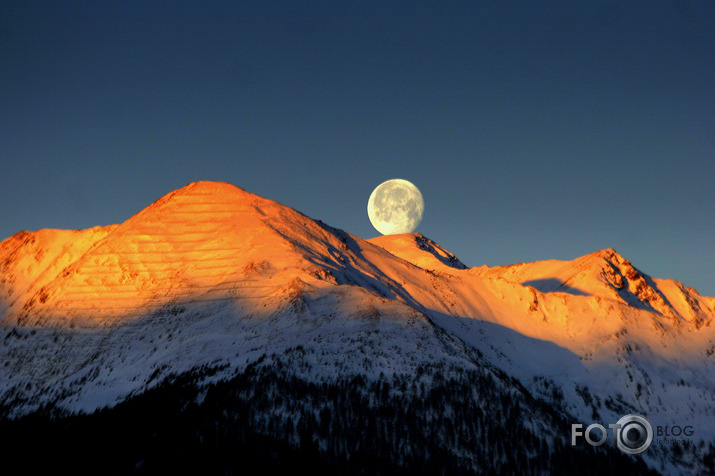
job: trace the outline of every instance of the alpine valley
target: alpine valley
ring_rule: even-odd
[[[715,301],[676,281],[648,276],[611,248],[568,261],[547,261],[506,266],[469,268],[451,253],[421,234],[388,235],[365,240],[226,183],[197,181],[163,197],[122,224],[83,230],[43,230],[19,233],[0,243],[0,437],[4,474],[50,472],[82,474],[275,474],[279,471],[320,474],[711,474],[715,473]],[[649,449],[638,455],[623,454],[609,433],[605,444],[593,448],[582,437],[572,446],[572,423],[611,425],[627,414],[645,415],[657,433]]]

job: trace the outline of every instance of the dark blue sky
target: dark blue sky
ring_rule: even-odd
[[[467,265],[493,265],[552,258],[567,259],[612,246],[648,274],[678,279],[708,295],[715,295],[715,187],[715,4],[695,1],[473,2],[270,2],[4,2],[0,3],[0,234],[4,238],[22,229],[77,228],[121,222],[167,192],[199,179],[228,181],[367,239],[377,234],[367,219],[366,202],[373,188],[386,179],[401,177],[417,184],[426,199],[426,213],[419,231],[456,253]]]

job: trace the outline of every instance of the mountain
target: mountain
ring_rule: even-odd
[[[197,182],[170,193],[121,224],[76,231],[52,230],[21,232],[0,243],[0,411],[5,435],[101,434],[113,440],[122,434],[148,445],[125,454],[119,464],[141,473],[184,454],[211,452],[220,473],[241,471],[223,458],[239,444],[225,434],[241,435],[246,461],[319,465],[328,473],[422,471],[430,473],[448,468],[451,475],[498,472],[570,472],[584,465],[595,473],[626,466],[637,472],[690,473],[712,469],[715,437],[714,301],[679,283],[648,276],[610,248],[570,261],[549,261],[490,268],[469,268],[435,242],[419,234],[394,235],[364,240],[227,183]],[[627,412],[645,415],[656,428],[693,427],[692,443],[657,442],[638,458],[622,456],[615,446],[570,446],[570,423],[614,423]],[[0,444],[21,452],[15,438]],[[147,454],[156,446],[165,459]]]
[[[461,270],[468,268],[455,255],[440,246],[440,245],[418,233],[407,233],[409,234],[391,235],[385,235],[367,240],[368,241],[386,250],[392,254],[415,265],[424,269],[435,270],[439,270],[448,272],[452,269]]]
[[[693,323],[697,329],[703,325],[709,325],[712,318],[714,299],[700,296],[697,291],[676,281],[652,278],[639,270],[614,250],[609,248],[571,261],[552,260],[533,263],[523,263],[509,266],[473,268],[472,273],[481,276],[498,277],[532,287],[544,293],[563,292],[575,295],[594,296],[618,301],[625,304],[669,317],[676,321],[683,320]]]

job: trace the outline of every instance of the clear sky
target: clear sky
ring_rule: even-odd
[[[421,189],[427,206],[419,231],[451,250],[469,266],[506,264],[551,258],[570,259],[611,246],[652,276],[678,279],[708,295],[715,295],[715,3],[696,1],[479,1],[469,2],[309,1],[153,2],[111,1],[0,2],[0,238],[26,228],[80,228],[121,222],[167,192],[196,180],[222,180],[290,206],[312,217],[367,239],[376,235],[365,210],[372,188],[391,177],[409,179]]]

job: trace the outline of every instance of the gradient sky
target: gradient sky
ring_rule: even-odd
[[[224,180],[364,238],[376,236],[365,211],[372,188],[391,177],[408,179],[420,188],[427,204],[419,231],[455,253],[469,266],[549,259],[569,259],[612,246],[648,275],[677,279],[712,297],[715,293],[715,3],[694,1],[557,1],[393,2],[379,1],[123,2],[0,2],[0,239],[23,229],[87,227],[122,222],[164,194],[195,180]]]

